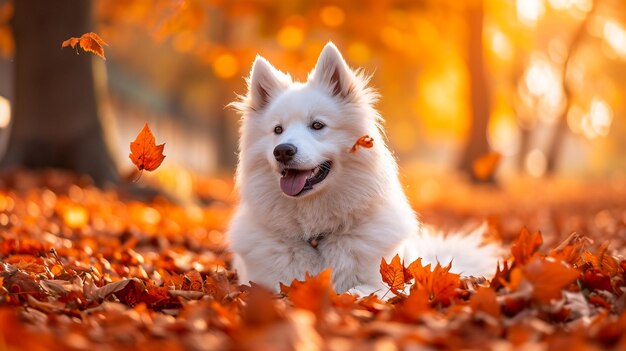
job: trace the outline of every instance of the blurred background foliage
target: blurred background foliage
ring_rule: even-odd
[[[305,80],[325,42],[334,41],[352,67],[364,67],[382,98],[378,107],[386,120],[387,136],[405,172],[436,174],[458,170],[468,172],[474,159],[495,150],[503,156],[494,178],[501,181],[520,177],[543,177],[552,174],[568,177],[623,177],[626,166],[626,3],[622,0],[424,0],[308,1],[142,0],[92,0],[93,28],[108,44],[104,66],[107,91],[98,100],[115,119],[104,127],[114,129],[111,149],[122,170],[133,169],[127,158],[129,143],[147,120],[159,142],[166,142],[166,160],[155,177],[184,189],[195,175],[230,175],[236,163],[237,115],[224,106],[246,91],[244,79],[257,52],[298,80]],[[0,0],[0,127],[4,141],[12,120],[14,43],[11,26],[14,8],[12,1]],[[87,54],[80,52],[81,59],[100,60]],[[61,41],[84,33],[68,33]],[[70,15],[58,21],[75,21]]]

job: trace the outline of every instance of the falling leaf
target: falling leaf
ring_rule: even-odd
[[[531,233],[525,228],[523,228],[520,233],[518,238],[511,248],[511,252],[517,264],[524,264],[529,260],[542,244],[543,242],[542,236],[540,232]]]
[[[473,173],[477,179],[482,180],[486,180],[492,177],[501,159],[501,155],[497,152],[491,152],[477,158],[473,163],[472,166]]]
[[[396,254],[388,264],[384,258],[381,259],[380,268],[380,272],[382,279],[390,288],[393,293],[397,295],[404,289],[405,282],[410,281],[411,278],[407,271],[401,262],[399,255]]]
[[[371,148],[373,147],[373,138],[368,135],[364,135],[359,138],[355,143],[350,150],[350,153],[355,153],[358,151],[358,147]]]
[[[102,40],[96,33],[91,32],[83,34],[80,38],[73,37],[64,41],[63,42],[61,47],[64,48],[70,46],[77,50],[77,43],[84,51],[93,53],[101,58],[106,60],[104,53],[104,46],[108,46],[108,44]]]
[[[163,154],[165,144],[156,145],[155,139],[149,128],[147,122],[134,141],[130,143],[130,148],[131,152],[129,156],[132,161],[137,167],[139,171],[152,171],[159,167],[163,161],[165,157]]]

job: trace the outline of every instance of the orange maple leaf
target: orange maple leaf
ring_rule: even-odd
[[[531,233],[525,228],[523,228],[518,238],[511,248],[511,252],[517,264],[523,264],[527,262],[534,254],[542,244],[543,242],[542,236],[540,232]]]
[[[396,254],[388,264],[384,258],[381,259],[380,268],[380,272],[382,279],[390,288],[393,293],[397,295],[404,289],[405,283],[409,282],[412,278],[411,274],[408,271],[403,265],[400,259],[399,255]]]
[[[501,155],[497,152],[490,152],[486,154],[479,157],[473,162],[472,167],[473,173],[476,177],[481,180],[486,180],[492,177],[501,159]]]
[[[402,301],[401,308],[396,309],[396,311],[399,315],[404,317],[411,321],[416,321],[423,317],[427,313],[431,311],[430,297],[428,291],[421,289],[423,290],[412,290],[410,294],[407,298]]]
[[[444,306],[450,305],[452,299],[457,296],[461,284],[460,275],[456,274],[450,273],[451,263],[444,267],[438,263],[431,272],[431,265],[422,266],[421,259],[419,259],[409,265],[408,270],[415,280],[411,290],[416,290],[423,289],[428,292],[433,303],[440,303]]]
[[[470,305],[474,311],[481,311],[490,315],[495,318],[499,318],[501,313],[500,306],[497,301],[497,295],[495,291],[491,288],[483,287],[479,287],[474,295],[470,299]]]
[[[318,315],[322,313],[332,302],[332,300],[336,293],[332,285],[331,274],[331,269],[327,269],[312,277],[306,272],[304,281],[300,281],[295,278],[289,286],[281,285],[281,292],[287,295],[295,307],[308,310]]]
[[[359,138],[355,143],[350,150],[350,153],[355,153],[358,151],[358,147],[371,148],[373,147],[373,138],[368,135],[364,135]]]
[[[129,156],[132,161],[137,167],[139,171],[152,171],[159,167],[163,161],[165,157],[163,154],[165,144],[156,145],[154,137],[149,128],[147,122],[134,141],[130,143],[130,148],[131,152]]]
[[[98,56],[105,60],[104,51],[104,47],[109,45],[103,40],[95,33],[90,32],[83,34],[80,38],[72,37],[64,41],[63,42],[61,47],[64,48],[70,46],[78,51],[77,44],[85,51],[93,53]]]
[[[548,303],[553,299],[557,299],[561,298],[561,290],[565,288],[571,283],[575,281],[580,275],[580,271],[570,266],[563,261],[559,261],[549,258],[539,258],[537,257],[528,262],[523,269],[523,273],[525,277],[533,286],[533,298],[543,303]]]

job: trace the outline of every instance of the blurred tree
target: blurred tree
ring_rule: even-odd
[[[591,10],[586,14],[585,18],[579,25],[570,42],[566,57],[561,72],[561,80],[562,88],[564,93],[565,107],[559,115],[553,134],[548,146],[546,157],[546,174],[552,174],[556,169],[557,163],[565,136],[569,131],[567,123],[567,114],[572,103],[572,90],[567,81],[567,73],[570,66],[571,62],[579,47],[587,35],[587,30],[590,21],[594,14],[597,7],[597,0],[592,0]]]
[[[484,13],[484,0],[468,1],[466,12],[466,18],[468,29],[467,58],[467,63],[470,75],[471,116],[470,129],[458,168],[463,172],[471,176],[471,179],[476,182],[494,182],[493,173],[488,177],[481,179],[477,178],[473,172],[473,162],[489,152],[489,145],[487,139],[487,127],[490,115],[490,101],[484,57],[483,33]]]
[[[79,36],[92,30],[91,11],[92,2],[88,0],[20,0],[14,2],[15,10],[13,21],[15,40],[15,99],[14,116],[7,150],[0,164],[3,169],[19,166],[31,168],[44,168],[49,167],[70,169],[89,175],[99,184],[118,181],[118,172],[105,141],[97,95],[99,79],[104,79],[103,73],[94,61],[101,60],[89,54],[78,55],[74,50],[60,48],[62,41],[72,36]]]

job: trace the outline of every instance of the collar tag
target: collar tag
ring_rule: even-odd
[[[317,250],[320,241],[325,237],[326,233],[321,233],[316,236],[311,238],[307,240],[308,244],[313,248]]]

